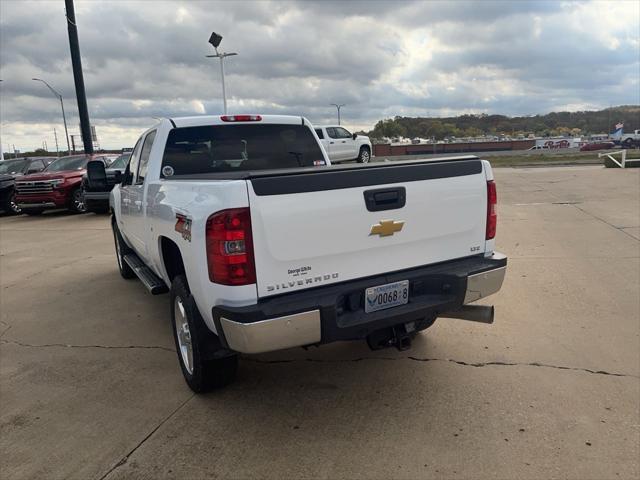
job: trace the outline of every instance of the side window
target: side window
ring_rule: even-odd
[[[125,184],[130,184],[134,183],[134,178],[137,172],[139,163],[140,155],[140,151],[142,147],[142,142],[143,138],[141,137],[136,144],[132,153],[129,164],[130,180]]]
[[[338,137],[336,138],[344,138],[344,139],[353,137],[352,136],[351,133],[345,129],[341,127],[336,127],[335,130],[337,131]]]
[[[31,162],[31,163],[28,167],[28,172],[38,172],[42,171],[45,167],[44,162],[41,160],[35,160]]]
[[[137,177],[135,183],[138,184],[142,184],[146,175],[147,171],[150,154],[154,141],[156,135],[156,131],[154,130],[147,135],[144,141],[144,144],[142,148],[139,161],[139,165]]]
[[[336,128],[331,127],[327,127],[326,129],[328,137],[336,139],[339,138]]]
[[[315,129],[315,131],[319,139],[324,139],[324,135],[323,134],[322,129]]]

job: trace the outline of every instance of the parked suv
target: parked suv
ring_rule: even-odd
[[[25,175],[15,182],[16,193],[15,198],[18,207],[30,215],[37,215],[48,209],[55,209],[66,208],[77,213],[82,213],[86,211],[83,198],[81,186],[82,177],[86,172],[86,165],[91,160],[99,160],[107,166],[108,162],[105,156],[97,155],[76,155],[62,157],[54,161],[40,173]]]
[[[15,201],[15,179],[20,176],[40,172],[57,157],[37,157],[35,158],[24,158],[8,159],[0,162],[0,210],[7,214],[18,214],[22,212]]]

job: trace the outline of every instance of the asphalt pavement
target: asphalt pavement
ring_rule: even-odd
[[[369,351],[364,343],[341,343],[308,350],[299,349],[241,358],[238,381],[223,391],[194,396],[181,378],[170,329],[168,297],[149,295],[138,281],[123,281],[117,270],[108,217],[90,214],[77,216],[55,211],[34,219],[26,216],[0,218],[0,475],[3,479],[248,478],[371,478],[637,479],[640,472],[640,171],[581,166],[574,167],[495,170],[499,198],[498,249],[509,256],[508,273],[502,291],[486,300],[497,308],[493,326],[443,318],[416,339],[410,351]]]

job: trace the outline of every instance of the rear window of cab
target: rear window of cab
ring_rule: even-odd
[[[169,132],[162,161],[162,177],[208,173],[278,169],[325,165],[324,156],[317,141],[309,128],[303,125],[277,124],[239,124],[235,125],[202,126],[175,128]]]

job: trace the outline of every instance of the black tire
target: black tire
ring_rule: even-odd
[[[23,211],[23,213],[25,213],[30,216],[37,216],[42,214],[44,210],[42,209],[31,209],[31,208]]]
[[[357,160],[358,163],[369,163],[371,160],[371,153],[369,148],[365,146],[364,146],[360,148],[359,154]]]
[[[633,148],[634,146],[634,141],[632,138],[628,138],[623,142],[623,146],[624,146],[627,148]]]
[[[86,205],[84,201],[84,193],[83,188],[79,187],[71,192],[71,197],[69,205],[69,210],[73,212],[78,214],[82,213],[86,213],[87,209],[86,210]]]
[[[171,322],[178,359],[185,380],[191,390],[197,393],[202,393],[228,385],[234,381],[236,377],[238,364],[238,356],[223,349],[220,345],[219,339],[206,325],[199,312],[188,287],[185,275],[178,275],[172,281],[170,293],[170,302]],[[191,346],[191,356],[185,346],[185,339],[187,344]],[[189,329],[184,330],[185,322]],[[182,332],[180,339],[178,331]]]
[[[115,246],[115,250],[119,271],[122,277],[126,279],[131,279],[136,277],[135,272],[131,268],[124,260],[124,256],[131,251],[124,241],[120,233],[116,223],[115,218],[111,220]]]
[[[6,204],[1,207],[6,215],[20,215],[22,212],[21,208],[17,204],[15,200],[15,190],[12,189],[8,195],[6,199]]]

